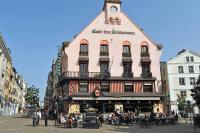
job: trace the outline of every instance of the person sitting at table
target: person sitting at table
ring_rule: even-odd
[[[67,126],[71,128],[73,127],[73,116],[72,118],[71,114],[67,120]]]
[[[60,115],[60,119],[61,123],[66,123],[67,122],[63,114],[61,113]]]

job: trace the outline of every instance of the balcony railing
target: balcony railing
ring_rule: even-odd
[[[142,73],[141,76],[143,78],[152,78],[152,73]]]
[[[147,52],[142,52],[141,55],[141,57],[150,57],[149,53]]]
[[[79,52],[79,55],[82,56],[88,56],[88,52]]]
[[[123,78],[133,78],[133,73],[123,73]]]
[[[88,79],[88,78],[103,79],[110,78],[110,73],[109,72],[105,73],[95,72],[71,72],[67,71],[69,72],[64,72],[62,76],[62,79],[67,78],[73,78]]]
[[[122,57],[131,57],[131,53],[122,53]]]
[[[100,56],[109,56],[109,52],[100,52]]]

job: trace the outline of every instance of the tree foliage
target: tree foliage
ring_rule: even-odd
[[[187,105],[186,98],[185,96],[178,96],[177,103],[178,101],[178,109],[182,111],[183,111],[186,105]]]
[[[191,93],[192,91],[191,95],[195,101],[197,106],[200,107],[200,75],[193,89],[191,89]]]
[[[27,92],[25,96],[25,100],[27,104],[28,107],[39,107],[39,88],[34,87],[36,86],[32,86],[28,88],[27,87]]]

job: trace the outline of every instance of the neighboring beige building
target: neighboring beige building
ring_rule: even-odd
[[[22,77],[18,78],[19,75],[17,73],[15,69],[13,69],[12,60],[9,49],[7,48],[2,36],[0,34],[0,115],[12,115],[16,113],[18,113],[19,107],[22,108],[26,107],[25,106],[25,101],[24,97],[26,92],[26,81],[21,78]]]
[[[5,97],[4,93],[5,89],[3,88],[5,88],[6,74],[7,67],[7,63],[11,61],[10,53],[9,52],[4,41],[2,36],[1,35],[0,33],[0,115],[2,115],[4,108],[5,101]]]
[[[26,81],[22,78],[23,77],[19,75],[15,69],[14,67],[13,70],[13,77],[14,75],[12,82],[12,86],[11,97],[12,101],[11,99],[13,107],[11,108],[13,108],[11,114],[21,113],[20,112],[21,110],[25,108],[25,104],[26,104],[25,100],[25,96],[27,89],[27,85]]]
[[[11,87],[12,73],[12,60],[10,54],[10,52],[6,46],[5,42],[2,36],[0,34],[0,44],[2,53],[1,58],[2,61],[0,61],[2,64],[0,65],[1,67],[1,82],[0,80],[1,84],[1,90],[2,100],[3,98],[1,105],[2,110],[1,108],[1,110],[2,114],[6,115],[10,114],[8,113],[10,109],[9,108],[10,105],[9,102],[11,99],[9,99],[11,91]]]
[[[69,43],[64,43],[62,51],[62,75],[58,86],[57,99],[52,100],[52,102],[58,102],[58,111],[62,111],[69,113],[84,112],[86,108],[92,107],[97,109],[102,112],[111,112],[117,109],[124,111],[155,112],[163,112],[162,94],[160,93],[161,87],[160,61],[160,57],[162,53],[162,47],[154,42],[130,19],[121,10],[121,0],[105,0],[104,6],[102,12],[78,35]]]

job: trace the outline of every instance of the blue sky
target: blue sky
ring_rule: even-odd
[[[73,36],[78,33],[94,19],[101,11],[103,6],[104,0],[0,0],[0,30],[8,47],[11,49],[12,53],[13,63],[18,72],[22,74],[30,86],[34,85],[40,89],[40,96],[42,99],[45,93],[47,77],[49,71],[53,60],[56,56],[57,52],[57,47],[64,41],[72,40]],[[177,52],[184,48],[193,50],[199,53],[200,51],[200,7],[199,9],[200,0],[126,0],[122,0],[122,10],[151,37],[150,38],[156,42],[164,44],[162,60],[167,60],[177,54]]]

